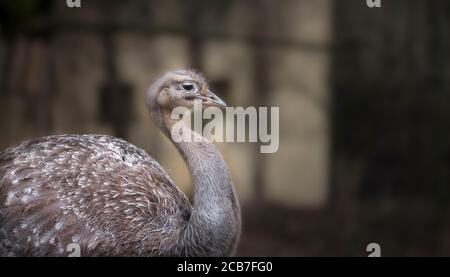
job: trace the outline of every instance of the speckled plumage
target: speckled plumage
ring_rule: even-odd
[[[103,135],[59,135],[30,140],[0,153],[0,256],[68,256],[67,246],[74,243],[80,246],[81,256],[224,256],[234,253],[240,234],[240,208],[227,166],[216,147],[205,138],[191,143],[186,142],[174,143],[186,162],[191,172],[194,190],[193,207],[159,164],[144,151],[121,139]],[[208,89],[206,82],[202,76],[190,70],[180,70],[166,73],[151,86],[146,96],[146,102],[153,120],[170,139],[170,128],[177,122],[169,116],[175,106],[193,107],[192,99],[200,99],[206,105],[223,107],[224,103]],[[199,135],[189,129],[183,129],[193,135]]]
[[[108,136],[96,135],[61,135],[27,141],[0,154],[0,226],[0,255],[29,255],[34,256],[67,254],[66,246],[71,243],[79,243],[83,255],[154,255],[155,251],[170,254],[171,249],[166,249],[162,243],[168,240],[175,240],[180,229],[189,219],[191,207],[185,196],[181,193],[158,163],[144,151],[120,139]]]

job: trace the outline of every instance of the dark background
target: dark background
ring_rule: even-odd
[[[132,47],[144,48],[142,59],[149,59],[147,82],[172,66],[197,68],[205,74],[219,94],[234,106],[270,106],[276,103],[289,124],[281,127],[280,138],[290,138],[291,150],[308,144],[289,130],[303,118],[296,116],[297,109],[288,103],[290,98],[309,90],[301,85],[292,86],[294,92],[277,102],[279,82],[305,78],[320,87],[324,83],[323,93],[310,95],[325,98],[321,111],[327,131],[322,134],[325,165],[319,163],[326,178],[315,178],[327,188],[326,194],[312,205],[301,197],[297,205],[283,203],[284,195],[291,200],[288,189],[272,197],[278,179],[294,180],[305,170],[282,172],[275,170],[269,156],[259,154],[253,144],[244,146],[251,155],[250,163],[235,171],[232,150],[226,156],[242,190],[251,189],[243,199],[243,233],[238,255],[277,256],[367,256],[366,245],[372,242],[380,243],[384,256],[438,256],[450,254],[450,19],[450,2],[445,0],[382,0],[382,7],[369,9],[363,0],[304,0],[276,1],[264,0],[106,1],[82,0],[82,8],[67,9],[64,1],[0,0],[0,41],[1,66],[0,83],[0,145],[2,150],[27,138],[58,133],[110,133],[140,145],[148,138],[149,144],[142,145],[159,160],[174,160],[176,153],[161,146],[157,130],[149,125],[150,134],[137,135],[130,130],[132,122],[139,122],[143,102],[138,102],[145,88],[140,82],[123,76],[133,76],[136,61],[122,53],[135,53]],[[242,48],[249,63],[229,66],[237,71],[249,67],[237,76],[249,84],[244,104],[236,95],[232,69],[218,75],[207,51],[210,42]],[[301,61],[287,68],[278,66],[278,57],[290,54],[314,60],[319,54],[326,74]],[[175,38],[173,55],[158,54],[150,44],[162,37]],[[96,69],[97,75],[86,74],[75,61],[67,57],[81,53]],[[325,29],[309,23],[315,13],[324,21]],[[90,91],[78,102],[79,87]],[[305,29],[306,36],[296,36],[295,29]],[[314,38],[319,32],[325,39],[318,43]],[[221,51],[225,54],[236,51],[229,47]],[[94,116],[84,111],[93,105]],[[183,57],[168,64],[160,65],[178,56]],[[294,30],[291,34],[283,28],[284,24]],[[279,160],[288,159],[281,152]],[[311,18],[304,15],[313,10]]]

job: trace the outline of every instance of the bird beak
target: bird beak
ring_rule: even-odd
[[[221,109],[225,109],[227,105],[225,105],[227,104],[212,92],[208,90],[206,94],[207,95],[202,95],[197,98],[200,98],[202,100],[202,104],[206,106],[208,106],[217,107]]]

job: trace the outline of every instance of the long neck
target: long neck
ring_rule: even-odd
[[[197,138],[191,142],[174,142],[170,134],[171,129],[175,123],[167,116],[160,117],[161,121],[157,123],[163,131],[175,145],[187,164],[192,176],[194,192],[194,200],[192,213],[188,223],[182,234],[180,241],[181,251],[188,256],[223,256],[233,254],[240,234],[240,210],[238,202],[227,166],[221,154],[217,149],[210,141],[186,127],[181,130],[190,137]]]

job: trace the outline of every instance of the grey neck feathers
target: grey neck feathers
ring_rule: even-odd
[[[170,129],[175,123],[167,112],[161,112],[158,114],[152,114],[154,121],[175,145],[187,164],[192,176],[194,191],[194,197],[193,210],[189,221],[182,233],[179,245],[181,251],[187,256],[224,256],[233,254],[235,250],[240,234],[240,210],[228,168],[222,156],[218,150],[210,141],[186,127],[182,130],[190,135],[195,136],[202,141],[194,142],[183,142],[177,143],[173,142],[170,133]]]

